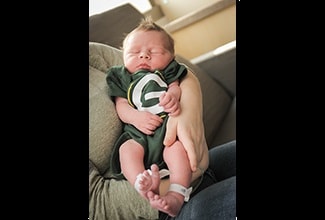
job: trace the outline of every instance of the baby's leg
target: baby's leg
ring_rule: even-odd
[[[148,190],[155,194],[159,194],[160,177],[159,172],[159,167],[155,164],[151,165],[151,170],[145,170],[143,162],[144,154],[144,150],[142,146],[137,142],[131,139],[121,145],[119,152],[122,173],[126,178],[136,189],[144,198],[148,198],[147,194]]]
[[[186,190],[190,185],[191,177],[192,173],[189,162],[187,154],[181,142],[177,141],[170,147],[165,147],[164,152],[164,159],[166,162],[170,172],[170,182],[171,186],[169,190],[166,195],[161,196],[157,194],[149,193],[148,194],[151,206],[172,216],[176,216],[180,210],[184,202],[191,190],[192,189]]]
[[[143,162],[144,154],[144,148],[137,142],[131,139],[123,143],[120,148],[119,151],[121,170],[126,179],[134,186],[139,185],[137,189],[142,196],[146,198],[146,191],[151,188],[152,182],[151,178],[149,174],[145,169]],[[143,175],[140,181],[138,175]],[[139,184],[135,182],[141,182]]]

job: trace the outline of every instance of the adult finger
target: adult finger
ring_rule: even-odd
[[[171,117],[169,117],[167,122],[166,131],[165,137],[163,143],[166,147],[168,147],[173,144],[176,140],[177,130],[177,120],[175,120]]]

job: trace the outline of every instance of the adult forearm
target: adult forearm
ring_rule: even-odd
[[[188,116],[192,119],[194,119],[197,121],[202,121],[203,110],[202,99],[202,94],[200,84],[196,76],[190,71],[188,71],[188,73],[185,78],[181,81],[180,85],[182,92],[181,99],[181,106],[184,111],[182,114],[184,113],[188,115],[193,115],[193,112],[195,112],[194,116]]]
[[[176,133],[178,139],[182,142],[187,152],[190,162],[193,173],[193,177],[196,178],[201,174],[197,170],[198,167],[203,170],[207,169],[208,163],[208,151],[206,142],[205,137],[203,121],[203,111],[202,96],[200,84],[198,80],[194,74],[190,70],[185,78],[181,81],[180,85],[182,90],[182,93],[180,101],[182,112],[181,110],[181,114],[175,117],[170,117],[167,124],[167,130],[164,142],[165,146],[170,146],[176,139]]]

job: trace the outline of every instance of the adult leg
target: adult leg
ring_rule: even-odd
[[[214,173],[217,181],[221,181],[222,180],[236,175],[236,140],[223,144],[215,147],[209,150],[209,167]]]
[[[198,220],[196,219],[205,220],[228,220],[236,218],[236,175],[227,179],[225,179],[206,188],[190,199],[188,203],[184,204],[178,216],[173,219],[178,220]]]
[[[191,197],[195,196],[197,193],[213,184],[222,180],[236,175],[236,141],[232,141],[215,147],[209,150],[209,166],[203,176],[200,184],[195,190],[192,194]]]
[[[158,211],[152,208],[146,199],[141,196],[128,181],[124,180],[107,179],[102,176],[94,165],[89,159],[89,219],[95,220],[126,219],[158,219]]]
[[[211,219],[222,220],[235,219],[236,215],[236,141],[232,141],[219,146],[217,146],[209,150],[209,168],[203,176],[203,180],[197,190],[193,194],[189,202],[184,204],[179,214],[175,219],[179,220],[184,219],[184,220],[193,219]],[[171,219],[169,217],[160,219]]]

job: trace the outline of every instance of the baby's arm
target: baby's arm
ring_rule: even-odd
[[[129,104],[127,99],[120,97],[116,97],[115,100],[115,104],[117,113],[119,117],[124,123],[131,124],[137,128],[137,129],[146,134],[149,135],[153,134],[154,130],[158,127],[160,126],[163,121],[160,117],[156,115],[149,112],[139,111],[131,106]]]
[[[163,94],[160,98],[160,105],[164,107],[164,111],[168,113],[169,113],[170,116],[176,116],[179,114],[180,114],[181,109],[180,108],[180,104],[181,90],[179,84],[179,80],[176,80],[169,85],[167,92]]]

